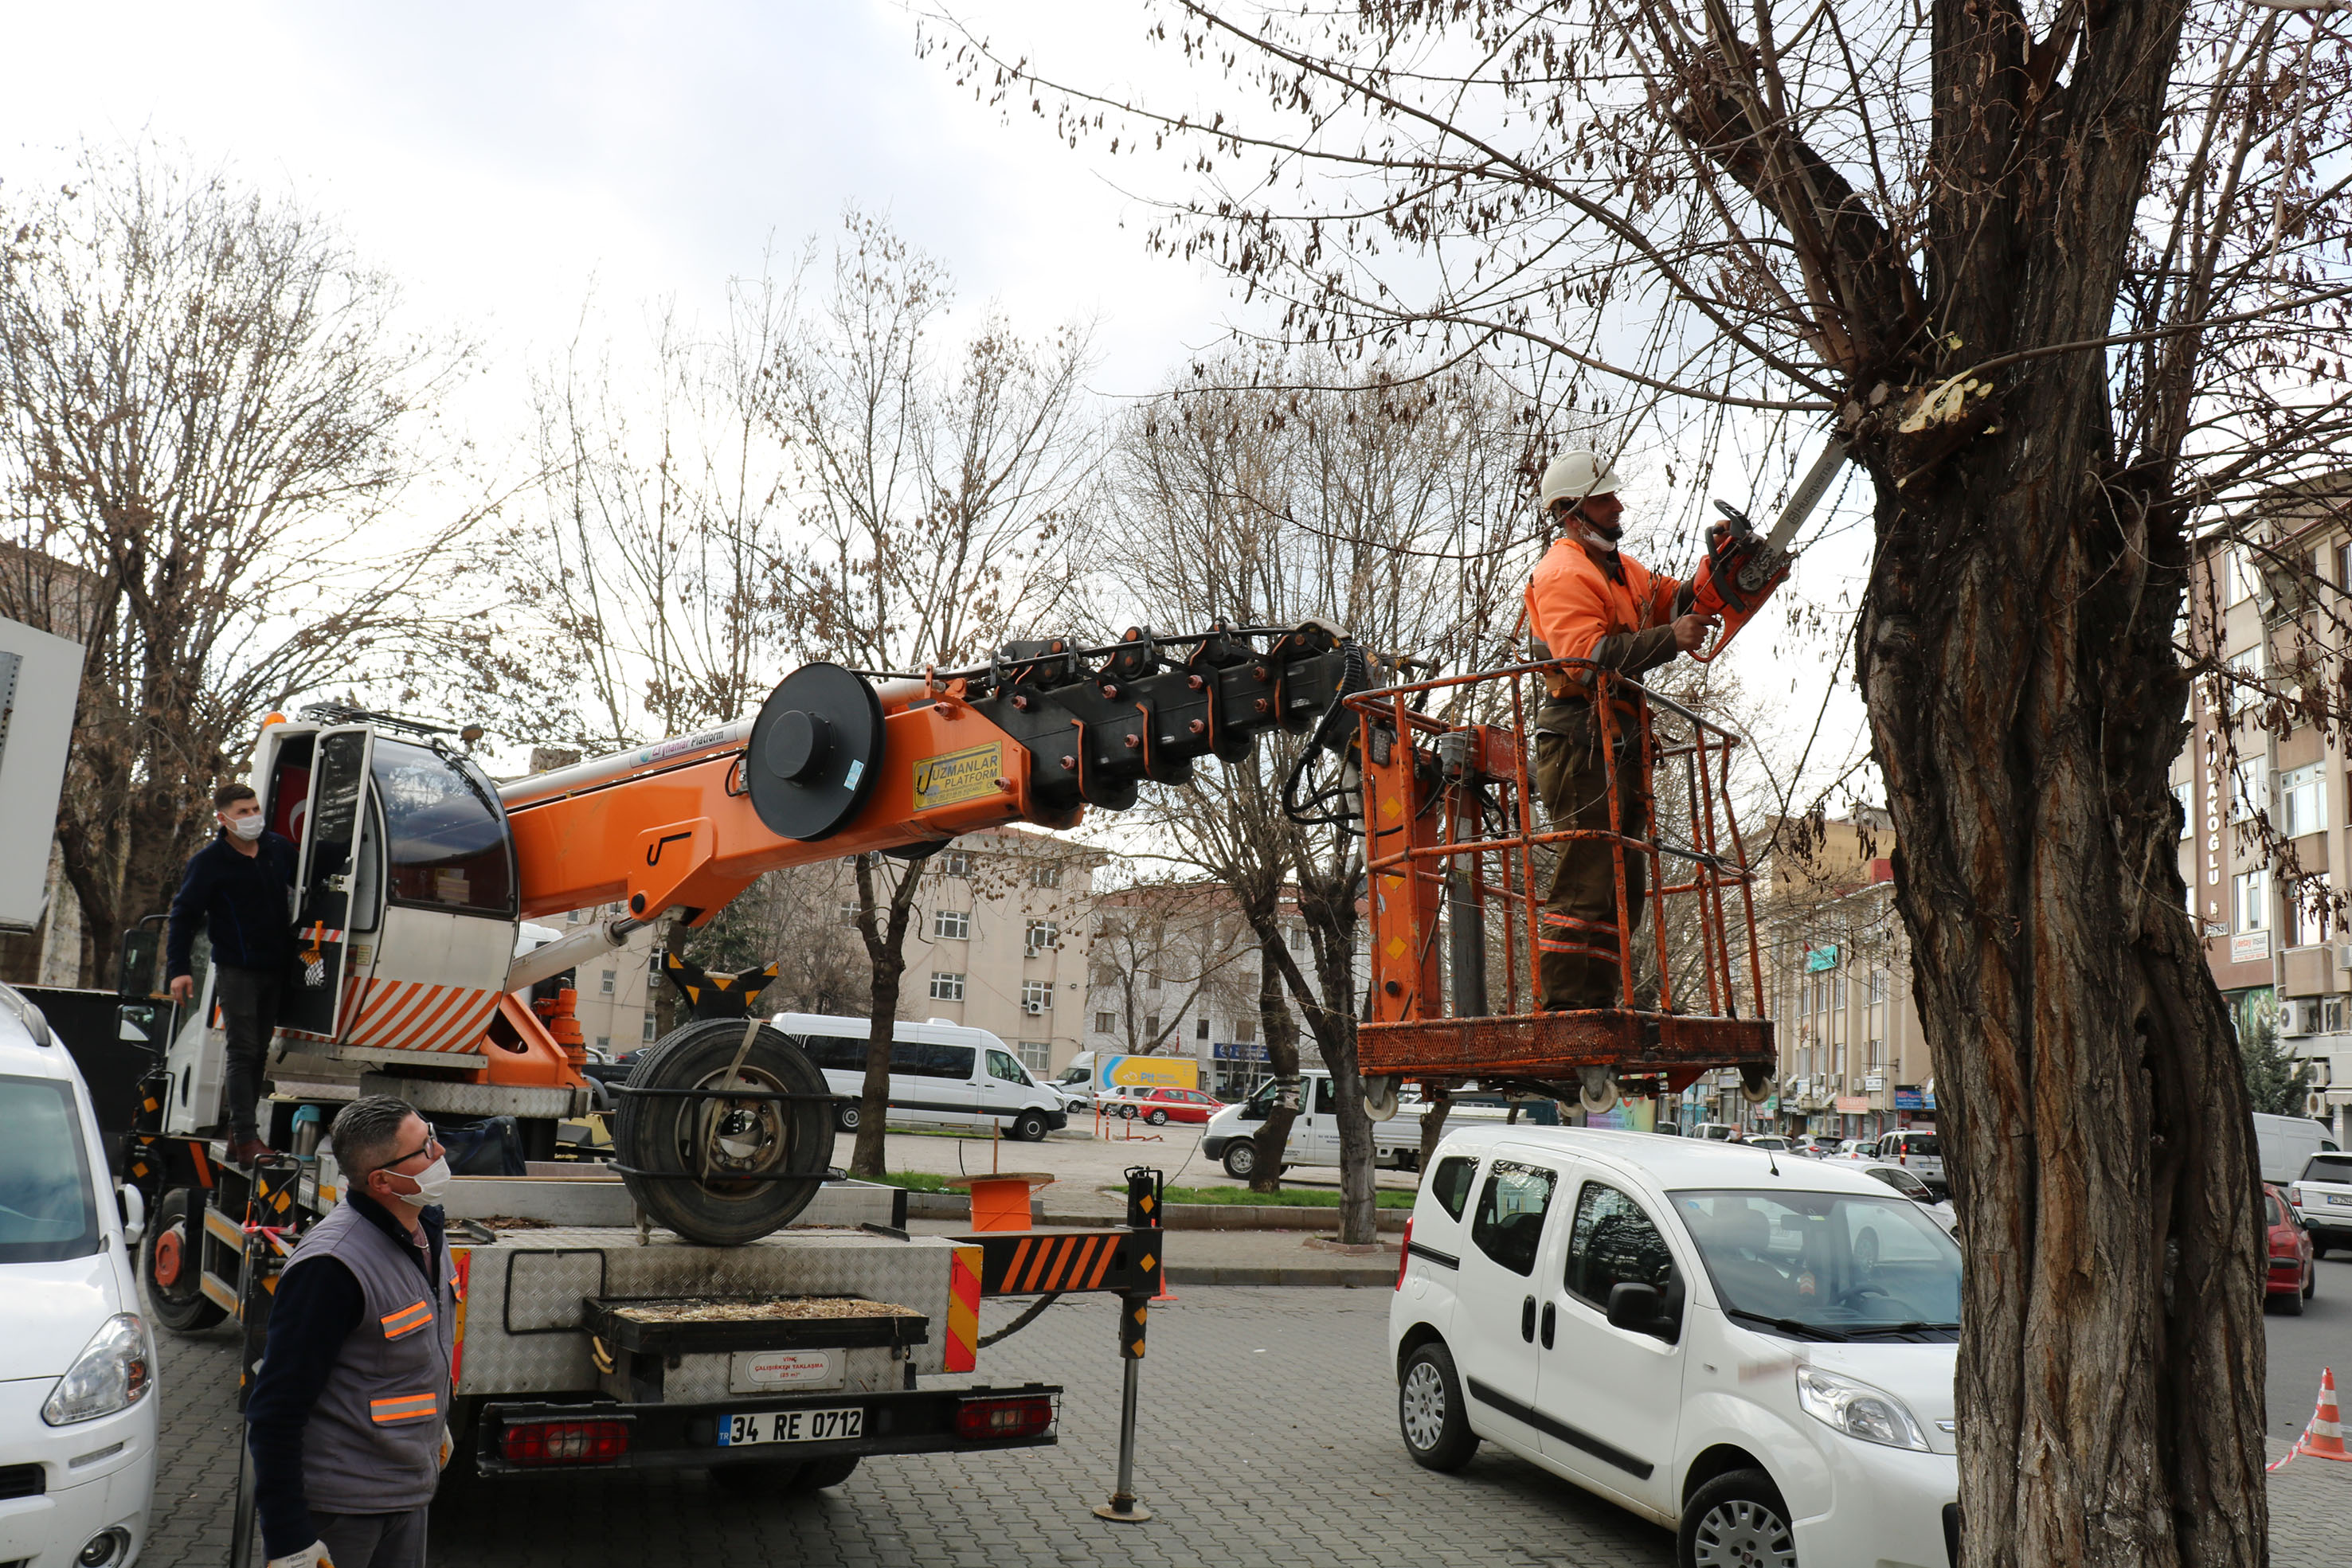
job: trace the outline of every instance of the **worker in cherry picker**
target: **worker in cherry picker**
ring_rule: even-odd
[[[1691,612],[1690,586],[1649,571],[1620,548],[1623,507],[1614,468],[1591,451],[1571,451],[1555,458],[1543,474],[1538,498],[1545,520],[1559,535],[1534,570],[1524,601],[1538,658],[1581,660],[1633,679],[1703,645],[1713,622]],[[1612,846],[1606,840],[1579,839],[1560,843],[1538,924],[1541,1005],[1546,1011],[1616,1007],[1622,945],[1640,923],[1646,889],[1646,857],[1625,852],[1625,925],[1621,927]],[[1599,681],[1591,667],[1545,673],[1546,693],[1536,720],[1535,780],[1552,831],[1609,830],[1609,776],[1603,726],[1593,706]],[[1615,700],[1618,831],[1638,839],[1646,835],[1650,783],[1642,751],[1640,714],[1622,692]]]

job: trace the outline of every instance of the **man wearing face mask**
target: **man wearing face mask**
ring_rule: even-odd
[[[225,1086],[232,1161],[246,1166],[268,1151],[258,1136],[257,1114],[268,1045],[276,1029],[284,974],[295,953],[290,895],[299,859],[290,841],[267,830],[254,789],[241,783],[222,786],[213,795],[218,831],[215,841],[192,858],[170,911],[166,964],[172,997],[184,1006],[195,997],[190,960],[197,925],[209,932],[215,976],[214,993],[223,1013],[226,1040]]]
[[[1543,476],[1538,499],[1548,523],[1562,535],[1537,565],[1525,596],[1528,630],[1540,643],[1538,657],[1579,660],[1634,678],[1702,645],[1712,621],[1691,612],[1691,588],[1647,570],[1619,546],[1623,509],[1613,468],[1590,450],[1556,457]],[[1562,844],[1538,923],[1539,976],[1545,1010],[1602,1009],[1619,1005],[1619,952],[1643,913],[1647,868],[1644,857],[1629,847],[1625,854],[1625,929],[1621,931],[1612,844],[1593,838]],[[1535,780],[1552,830],[1609,831],[1610,748],[1594,703],[1599,679],[1590,667],[1546,674],[1547,694],[1536,718]],[[1622,695],[1615,700],[1614,768],[1619,810],[1616,832],[1645,837],[1650,779],[1641,752],[1639,714]]]
[[[440,1145],[423,1119],[396,1097],[368,1095],[344,1108],[331,1124],[331,1148],[344,1182],[341,1203],[300,1239],[278,1279],[261,1364],[246,1413],[268,1568],[421,1568],[425,1560],[426,1515],[448,1448],[456,1292],[438,1202],[451,1174]]]

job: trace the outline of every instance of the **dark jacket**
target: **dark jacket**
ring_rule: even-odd
[[[247,1406],[247,1420],[266,1556],[273,1558],[297,1552],[319,1538],[310,1511],[303,1470],[304,1430],[349,1336],[361,1327],[364,1313],[362,1286],[340,1259],[320,1258],[303,1268],[286,1270],[273,1299],[262,1361]],[[429,1246],[418,1249],[404,1227],[385,1207],[362,1193],[347,1191],[341,1199],[417,1261],[420,1286],[434,1291],[446,1250],[444,1212],[438,1205],[424,1209],[418,1218]]]
[[[246,856],[229,843],[224,829],[212,843],[193,856],[170,912],[167,947],[167,979],[191,974],[191,953],[198,924],[207,926],[215,965],[277,972],[290,960],[295,951],[289,898],[299,860],[294,843],[275,832],[264,831],[254,856]]]

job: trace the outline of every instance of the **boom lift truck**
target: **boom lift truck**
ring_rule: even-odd
[[[1722,848],[1712,817],[1735,738],[1684,714],[1694,737],[1656,747],[1696,767],[1690,834],[1620,841],[1617,850],[1695,868],[1660,899],[1695,893],[1708,921],[1706,1016],[1661,991],[1652,1009],[1600,1015],[1487,1016],[1486,917],[1499,912],[1503,952],[1532,925],[1536,862],[1548,840],[1531,822],[1517,671],[1370,690],[1363,652],[1326,623],[1159,637],[1139,630],[1095,650],[1061,639],[1011,643],[982,666],[910,677],[810,664],[781,681],[752,721],[497,786],[440,730],[356,711],[320,707],[263,726],[250,775],[270,822],[299,846],[298,954],[274,1061],[268,1159],[249,1174],[226,1165],[217,1138],[223,1044],[207,987],[147,1085],[124,1167],[150,1200],[144,1272],[165,1325],[185,1333],[237,1314],[254,1366],[276,1272],[303,1227],[335,1203],[342,1176],[318,1134],[339,1104],[362,1092],[397,1092],[428,1115],[515,1115],[535,1154],[590,1103],[564,997],[527,995],[657,919],[705,920],[766,870],[864,852],[920,854],[965,832],[1014,821],[1066,829],[1089,807],[1126,809],[1144,781],[1182,782],[1199,758],[1242,758],[1269,728],[1316,732],[1289,792],[1328,751],[1342,772],[1317,799],[1357,798],[1372,852],[1374,987],[1361,1047],[1376,1115],[1392,1113],[1401,1079],[1581,1088],[1590,1106],[1629,1071],[1684,1082],[1709,1066],[1737,1066],[1758,1086],[1770,1069],[1769,1025],[1736,1013],[1722,894],[1747,887],[1735,832]],[[611,1166],[634,1210],[582,1216],[583,1195],[612,1182],[503,1181],[490,1218],[453,1222],[451,1246],[463,1285],[455,1384],[460,1443],[491,1473],[561,1466],[693,1466],[750,1484],[832,1484],[866,1455],[1052,1443],[1058,1388],[919,1387],[919,1376],[975,1370],[979,1297],[1080,1290],[1117,1294],[1129,1411],[1148,1300],[1160,1285],[1160,1235],[1133,1212],[1129,1228],[957,1239],[909,1237],[830,1169],[833,1096],[793,1039],[759,1020],[689,1023],[646,1052],[619,1094]],[[517,956],[520,920],[618,902],[626,913]],[[1509,689],[1509,725],[1427,716],[1430,695]],[[1136,1519],[1126,1442],[1110,1517]],[[1436,953],[1440,927],[1451,936],[1451,992]],[[1505,997],[1527,989],[1507,956]]]

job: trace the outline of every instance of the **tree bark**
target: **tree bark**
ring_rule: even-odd
[[[1286,1002],[1279,954],[1283,936],[1274,921],[1270,898],[1263,914],[1254,907],[1247,912],[1259,938],[1261,953],[1258,1000],[1261,1030],[1266,1047],[1270,1071],[1278,1087],[1266,1118],[1253,1136],[1256,1160],[1248,1186],[1255,1193],[1273,1193],[1280,1190],[1283,1152],[1300,1107],[1298,1034],[1295,1019]]]
[[[908,860],[881,903],[873,857],[858,856],[856,870],[860,905],[858,925],[871,964],[868,1047],[850,1175],[877,1178],[886,1172],[886,1130],[891,1054],[905,966],[904,943],[926,855]]]

